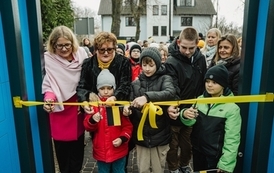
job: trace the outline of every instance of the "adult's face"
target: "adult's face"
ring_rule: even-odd
[[[183,55],[189,57],[187,58],[191,58],[193,54],[194,54],[197,47],[197,43],[196,40],[191,41],[189,40],[184,39],[180,40],[177,40],[177,44],[179,48],[179,50]]]
[[[207,35],[207,40],[206,38],[207,42],[207,45],[211,47],[217,45],[217,43],[219,39],[216,32],[209,32]]]
[[[69,40],[63,37],[60,37],[57,41],[55,45],[54,44],[55,52],[56,54],[65,59],[70,60],[72,59],[72,42]]]
[[[102,45],[100,48],[98,48],[97,52],[96,50],[97,56],[97,58],[101,61],[105,63],[109,62],[110,61],[114,58],[115,54],[115,49],[116,49],[113,43],[114,42],[107,42],[103,44]]]
[[[233,48],[232,44],[228,41],[226,40],[224,40],[220,42],[218,49],[219,56],[223,59],[225,59],[229,57],[231,57]]]

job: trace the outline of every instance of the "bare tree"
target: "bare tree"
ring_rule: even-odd
[[[120,34],[120,28],[121,18],[120,20],[121,14],[122,0],[112,0],[112,19],[111,32],[117,36],[121,35]]]
[[[218,27],[222,33],[222,34],[226,35],[225,34],[231,33],[229,34],[233,34],[237,37],[240,37],[242,33],[242,27],[240,27],[236,26],[233,22],[229,23],[227,23],[226,19],[223,17],[222,16],[219,20],[218,25]]]
[[[141,30],[140,29],[140,19],[142,14],[144,14],[146,7],[146,5],[147,1],[145,0],[139,0],[139,2],[136,0],[130,0],[130,9],[132,13],[136,26],[135,41],[139,40]]]

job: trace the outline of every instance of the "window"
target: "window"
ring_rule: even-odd
[[[192,17],[181,17],[181,26],[192,26]]]
[[[167,36],[167,26],[161,26],[161,36]]]
[[[126,26],[136,26],[135,22],[133,17],[128,17],[124,18],[127,20],[125,22]]]
[[[157,5],[153,5],[153,15],[159,15],[159,6]]]
[[[153,36],[158,36],[159,35],[158,30],[158,26],[153,26]]]
[[[131,0],[123,0],[123,1],[122,5],[125,6],[129,6],[131,4]],[[133,2],[134,4],[138,4],[139,2],[139,0],[133,0]]]
[[[167,5],[162,5],[161,8],[161,15],[167,15]]]
[[[192,0],[177,0],[178,7],[179,6],[189,6],[187,7],[192,6]]]

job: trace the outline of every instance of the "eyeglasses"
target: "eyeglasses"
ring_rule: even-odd
[[[98,52],[101,54],[103,54],[107,51],[108,54],[114,53],[112,52],[116,49],[114,48],[100,48],[102,49],[98,49]]]
[[[72,44],[71,43],[67,43],[65,44],[56,44],[55,47],[56,49],[61,50],[62,50],[64,46],[66,49],[70,49],[72,46]]]

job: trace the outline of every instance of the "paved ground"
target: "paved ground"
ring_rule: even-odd
[[[90,140],[90,137],[89,139],[87,134],[86,137],[87,144],[85,148],[84,161],[83,166],[82,173],[98,173],[98,168],[96,162],[97,161],[93,159],[92,154],[92,144]],[[138,170],[136,160],[136,152],[134,148],[130,153],[128,165],[127,171],[128,169],[128,173],[138,173]],[[166,169],[165,173],[169,173],[170,172]]]
[[[86,143],[84,157],[83,168],[81,172],[82,173],[98,173],[98,168],[96,162],[96,161],[92,156],[92,144],[88,134],[87,132],[85,136]],[[136,160],[136,152],[134,148],[130,153],[128,165],[127,171],[128,169],[128,173],[138,173],[138,170]],[[57,165],[56,160],[55,158],[56,168],[56,173],[59,173],[58,164]],[[164,173],[170,173],[168,172],[167,165]]]

